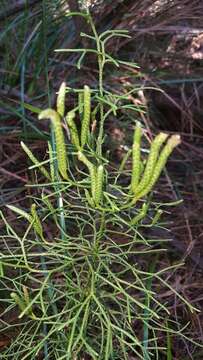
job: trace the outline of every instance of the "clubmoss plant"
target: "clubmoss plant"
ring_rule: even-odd
[[[65,100],[66,88],[66,84],[67,83],[63,82],[60,87],[59,90],[57,98],[57,102],[56,106],[57,108],[57,112],[60,116],[62,118],[64,117],[65,109]]]
[[[147,186],[151,179],[152,174],[153,174],[160,148],[166,139],[168,135],[164,133],[159,133],[161,134],[157,135],[151,145],[149,154],[144,172],[142,179],[139,184],[138,183],[135,189],[135,193],[139,193],[139,191],[144,189]],[[136,162],[139,163],[139,161]],[[136,135],[136,130],[135,133]]]
[[[65,142],[60,114],[56,111],[51,109],[46,109],[39,114],[39,118],[40,120],[45,119],[50,119],[53,125],[54,132],[56,145],[56,151],[58,167],[59,172],[62,177],[63,178],[67,180],[68,178],[67,172],[67,168],[68,160],[66,152]],[[60,107],[59,111],[63,114],[63,110],[61,107],[62,104],[62,108],[64,105],[64,99],[61,104],[61,100],[60,98]],[[59,96],[61,97],[61,94],[59,90]]]
[[[7,220],[3,211],[0,215],[6,226],[6,233],[1,237],[4,244],[1,255],[2,283],[7,283],[4,302],[4,316],[14,309],[19,313],[16,323],[16,338],[2,353],[3,358],[20,360],[33,359],[81,360],[86,358],[96,360],[113,360],[134,358],[143,360],[160,359],[167,353],[167,348],[163,346],[163,340],[173,336],[179,336],[186,339],[184,332],[176,323],[167,305],[167,300],[163,303],[156,289],[170,290],[192,313],[197,310],[174,289],[167,280],[169,272],[181,267],[178,263],[161,270],[156,267],[158,256],[166,251],[163,242],[167,240],[152,237],[144,229],[153,227],[154,232],[159,229],[163,210],[153,202],[153,190],[171,153],[180,142],[179,135],[172,135],[164,145],[168,136],[162,133],[157,135],[151,144],[148,158],[144,163],[142,153],[142,128],[140,123],[133,124],[135,128],[132,149],[116,169],[111,167],[104,147],[105,121],[111,114],[116,115],[118,109],[125,109],[128,96],[113,94],[106,90],[103,81],[103,73],[106,62],[118,67],[124,63],[114,58],[104,50],[108,39],[117,36],[129,36],[125,31],[115,30],[108,30],[101,34],[97,33],[91,15],[87,14],[80,14],[86,18],[92,29],[92,35],[82,34],[90,39],[97,48],[74,50],[82,54],[78,61],[79,68],[87,52],[97,54],[99,71],[98,88],[91,89],[86,85],[81,89],[66,88],[64,81],[59,90],[55,109],[48,108],[40,113],[39,119],[51,119],[55,144],[48,143],[48,158],[42,165],[23,143],[22,146],[29,158],[44,177],[43,181],[29,184],[29,189],[34,191],[30,211],[23,210],[13,205],[8,205],[9,211],[16,213],[21,229],[20,234]],[[79,103],[72,109],[67,111],[65,105],[65,95],[68,90],[69,96],[79,93]],[[132,166],[130,171],[125,171],[125,161],[132,153]],[[65,135],[65,126],[69,128],[70,138]],[[3,332],[10,327],[4,320]],[[123,174],[127,180],[127,185],[122,183]],[[80,121],[80,126],[76,127],[76,120]],[[136,113],[137,108],[130,108]],[[152,260],[154,266],[149,265]]]
[[[75,116],[75,112],[74,111],[70,111],[66,116],[66,120],[68,127],[70,131],[71,141],[74,146],[79,150],[80,148],[80,142],[78,132],[76,125],[74,121]]]
[[[131,186],[131,190],[134,194],[135,193],[138,186],[139,181],[141,173],[142,168],[141,164],[141,160],[140,156],[141,152],[141,140],[142,132],[140,124],[138,123],[135,130],[134,135],[133,145],[132,150],[132,167]]]
[[[84,102],[84,108],[82,124],[81,129],[81,143],[82,149],[87,142],[87,141],[89,134],[90,122],[91,104],[91,94],[89,86],[85,85],[84,88],[83,100]]]
[[[46,178],[50,180],[50,176],[48,172],[43,165],[42,166],[36,157],[35,157],[31,151],[22,140],[21,142],[21,146],[33,164],[36,165],[36,166]]]

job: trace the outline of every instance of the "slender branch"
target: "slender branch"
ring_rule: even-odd
[[[76,34],[76,38],[79,38],[81,32],[86,32],[87,26],[86,20],[81,16],[75,16],[74,15],[73,20],[75,27]],[[68,4],[70,12],[81,12],[80,6],[79,5],[78,0],[68,0]]]

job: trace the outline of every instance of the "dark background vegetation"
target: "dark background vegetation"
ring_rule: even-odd
[[[169,228],[172,241],[169,246],[167,255],[162,260],[165,266],[172,264],[175,257],[184,260],[185,264],[172,280],[174,288],[183,294],[192,303],[201,309],[203,298],[202,283],[203,261],[202,245],[203,237],[203,201],[202,196],[203,156],[203,0],[117,0],[89,1],[92,15],[99,32],[111,29],[128,29],[131,35],[131,39],[112,40],[108,46],[108,51],[119,58],[139,64],[140,70],[125,66],[107,71],[105,79],[105,86],[119,93],[135,88],[140,90],[129,98],[129,101],[140,106],[144,105],[147,109],[146,113],[141,113],[136,117],[143,122],[149,138],[161,130],[171,133],[181,133],[182,143],[171,159],[166,171],[159,184],[158,195],[163,202],[183,198],[184,203],[171,211]],[[67,19],[65,12],[68,8],[72,11],[82,10],[85,2],[73,0],[27,0],[0,0],[0,163],[0,203],[1,209],[7,203],[20,204],[24,203],[26,194],[24,186],[28,181],[27,160],[19,145],[20,139],[25,139],[33,151],[43,154],[48,127],[37,123],[36,116],[29,105],[44,108],[48,103],[53,105],[55,100],[55,92],[64,79],[69,86],[82,86],[87,82],[92,88],[97,85],[97,69],[94,57],[88,57],[79,72],[76,68],[77,54],[55,53],[55,49],[89,46],[88,41],[80,39],[80,32],[89,32],[88,26],[82,18]],[[121,112],[120,117],[109,119],[105,130],[118,150],[115,156],[122,156],[122,145],[127,144],[129,140],[128,135],[133,123],[129,119],[125,121],[125,114]],[[202,314],[186,314],[184,309],[177,305],[176,299],[171,292],[171,305],[177,314],[180,313],[192,323],[187,331],[197,339],[202,340]],[[202,350],[186,343],[180,345],[177,340],[173,345],[174,359],[183,359],[182,352],[184,347],[184,359],[203,359]],[[0,341],[0,349],[13,340],[6,333]],[[8,220],[12,222],[15,216],[8,211]],[[67,108],[72,105],[68,99]]]

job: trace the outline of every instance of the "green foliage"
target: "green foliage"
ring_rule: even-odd
[[[60,174],[63,178],[67,180],[68,177],[67,172],[67,166],[68,160],[66,152],[65,143],[62,125],[61,121],[60,114],[54,110],[50,109],[46,109],[40,113],[38,118],[41,120],[42,119],[50,119],[52,123],[54,131],[56,146],[56,153],[58,165],[58,169]],[[60,111],[64,111],[61,108]],[[61,96],[61,94],[58,95]]]
[[[83,95],[84,103],[84,112],[82,124],[81,131],[81,143],[82,149],[87,142],[87,141],[89,133],[90,118],[91,106],[91,96],[90,89],[86,84],[84,87],[84,97]]]
[[[136,199],[139,199],[148,194],[152,189],[159,177],[170,155],[175,147],[180,144],[180,136],[178,135],[172,135],[169,139],[167,143],[164,147],[156,163],[154,160],[154,151],[151,150],[150,155],[152,154],[152,161],[153,165],[151,167],[150,156],[145,169],[148,170],[148,164],[150,164],[149,170],[150,176],[148,175],[147,171],[144,174],[143,179],[143,183],[144,184],[140,183],[140,188],[138,185],[138,189],[136,191],[135,195]],[[155,138],[154,143],[156,140]]]
[[[150,181],[156,164],[159,151],[161,146],[166,139],[168,135],[163,133],[159,133],[161,134],[157,135],[153,142],[152,142],[149,155],[141,182],[140,183],[135,190],[136,193],[138,193],[146,187]]]
[[[23,141],[21,141],[21,145],[23,149],[29,158],[32,162],[41,172],[47,179],[50,179],[50,175],[49,174],[43,165],[41,165],[41,164],[31,151],[26,145]]]
[[[59,90],[57,98],[57,113],[62,117],[64,117],[65,109],[65,98],[66,88],[66,84],[67,83],[63,82],[60,87]]]
[[[54,135],[52,143],[48,143],[50,169],[45,169],[23,143],[23,148],[38,170],[45,176],[44,182],[31,183],[30,187],[37,190],[37,196],[33,197],[30,211],[25,211],[8,204],[9,209],[20,216],[21,233],[17,233],[1,212],[1,216],[8,232],[3,236],[4,240],[12,240],[14,244],[11,248],[5,248],[1,260],[5,273],[15,270],[7,291],[11,293],[5,301],[8,306],[4,313],[9,313],[10,309],[18,308],[20,323],[16,339],[3,353],[4,359],[35,359],[39,356],[45,359],[67,360],[89,358],[95,360],[127,359],[131,356],[144,360],[152,358],[163,349],[163,335],[167,334],[167,344],[173,335],[185,336],[170,316],[167,304],[161,302],[156,293],[159,288],[169,289],[192,311],[197,310],[175,290],[166,280],[170,271],[174,271],[182,264],[176,264],[160,271],[156,268],[156,264],[148,270],[145,266],[150,256],[164,252],[163,240],[147,237],[143,231],[145,227],[159,228],[162,210],[152,203],[153,189],[172,151],[180,142],[178,135],[172,135],[161,150],[167,134],[158,134],[151,145],[145,167],[142,157],[141,124],[136,124],[132,149],[132,168],[129,172],[125,171],[126,156],[120,166],[112,171],[104,146],[105,120],[111,114],[116,114],[118,109],[124,109],[123,100],[127,101],[128,95],[116,95],[105,90],[103,84],[103,69],[107,62],[117,66],[122,62],[111,57],[105,49],[108,39],[115,36],[129,36],[123,31],[106,31],[99,35],[96,30],[89,14],[84,14],[92,28],[93,36],[84,34],[96,44],[96,49],[75,49],[84,56],[80,59],[79,66],[86,53],[91,51],[97,55],[99,72],[98,88],[91,91],[87,85],[79,93],[79,104],[66,114],[65,107],[65,82],[60,87],[57,100],[56,110],[48,108],[39,114],[39,119],[50,118]],[[90,137],[91,119],[98,116],[97,127]],[[71,138],[66,137],[63,129],[67,124]],[[128,185],[123,185],[122,180],[123,175],[128,179]],[[91,117],[91,106],[99,110]],[[83,119],[77,129],[76,118]],[[78,89],[68,88],[70,94]],[[167,326],[163,325],[167,316]]]
[[[74,111],[70,111],[66,116],[66,120],[68,127],[70,131],[71,141],[74,146],[79,150],[80,148],[80,142],[78,132],[76,125],[74,121],[75,116],[75,112]]]
[[[134,138],[132,150],[132,168],[131,185],[131,189],[134,194],[136,190],[138,185],[141,173],[142,167],[141,168],[140,149],[140,145],[142,133],[142,131],[139,123],[138,123],[135,130],[134,134]]]

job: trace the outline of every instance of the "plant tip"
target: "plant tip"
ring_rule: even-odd
[[[169,138],[168,143],[168,145],[172,146],[170,147],[175,147],[179,145],[181,142],[181,136],[179,135],[173,135]]]

